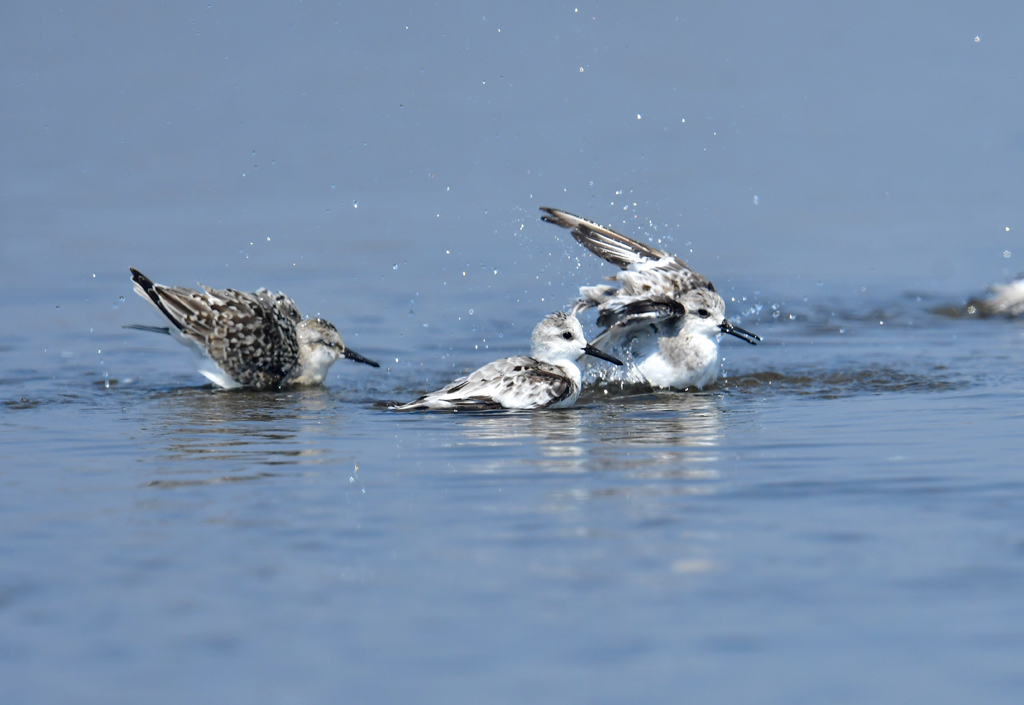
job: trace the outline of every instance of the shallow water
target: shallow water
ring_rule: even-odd
[[[442,7],[225,5],[128,8],[25,6],[0,22],[0,113],[5,125],[0,233],[0,698],[4,703],[615,702],[1019,702],[1024,688],[1023,322],[962,314],[969,299],[1019,270],[1021,168],[1019,4],[956,10],[867,2],[854,17],[809,4],[735,9],[730,6]],[[598,381],[573,409],[555,412],[394,414],[374,403],[411,399],[497,357],[526,352],[532,326],[611,270],[539,218],[540,204],[576,211],[683,255],[724,293],[730,319],[765,338],[757,348],[726,337],[719,383],[703,392],[668,393]],[[159,321],[131,288],[129,265],[166,284],[285,290],[305,313],[334,321],[350,346],[383,367],[337,362],[323,388],[262,393],[213,390],[174,340],[121,327]]]
[[[408,397],[452,375],[436,364],[381,370],[339,362],[325,388],[271,393],[215,391],[186,369],[189,355],[169,338],[116,328],[63,338],[68,347],[107,346],[101,357],[40,355],[21,341],[8,346],[3,381],[2,632],[3,680],[20,701],[244,699],[260,702],[336,699],[606,702],[667,698],[681,686],[715,700],[961,700],[979,691],[1008,702],[1019,689],[1024,623],[1018,608],[1024,572],[1024,487],[1018,463],[1024,374],[1014,363],[1024,331],[1014,322],[946,319],[906,296],[888,304],[836,314],[809,306],[743,323],[767,338],[756,348],[725,340],[726,378],[704,393],[669,393],[597,384],[570,411],[537,413],[397,414],[374,408],[373,400]],[[451,341],[457,369],[525,347],[531,319],[522,318],[497,349],[471,352],[473,335]],[[134,321],[149,314],[142,300],[125,306]],[[382,341],[398,336],[387,324],[368,328]],[[368,339],[360,351],[383,359],[386,352]],[[433,344],[425,331],[408,342],[413,349]]]

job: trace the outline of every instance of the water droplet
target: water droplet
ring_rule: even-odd
[[[332,183],[331,186],[332,190],[335,189],[336,189],[336,184]]]
[[[759,206],[759,197],[758,195],[754,195],[753,198],[753,205],[757,206],[758,204]]]
[[[980,36],[976,36],[974,39],[975,44],[980,42]]]
[[[358,203],[357,201],[353,201],[353,208],[357,209],[358,207]]]
[[[1006,249],[1003,253],[1004,258],[1010,258],[1011,256],[1011,251],[1007,250]]]
[[[474,315],[474,309],[469,309],[468,313],[470,314],[468,315]]]

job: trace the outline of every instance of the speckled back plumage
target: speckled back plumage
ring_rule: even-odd
[[[571,378],[559,367],[525,356],[515,356],[491,362],[467,376],[459,378],[439,390],[424,395],[412,402],[393,406],[395,410],[407,411],[443,408],[455,409],[546,408],[568,399],[579,397],[580,384]]]
[[[274,294],[263,288],[252,294],[230,289],[215,289],[204,286],[202,292],[182,287],[170,287],[156,284],[136,270],[131,269],[137,292],[151,300],[176,328],[181,336],[199,345],[219,367],[241,385],[262,389],[279,386],[298,362],[300,350],[295,327],[302,319],[293,301],[280,292]]]

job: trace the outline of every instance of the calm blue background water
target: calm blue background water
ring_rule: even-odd
[[[617,5],[458,3],[427,6],[290,3],[11,5],[0,9],[0,295],[5,326],[0,337],[0,692],[3,702],[359,702],[1019,702],[1024,692],[1024,533],[1022,324],[936,315],[1019,271],[1024,142],[1020,3],[862,3],[846,10],[808,2]],[[681,254],[718,285],[733,319],[767,339],[758,347],[723,341],[723,382],[700,394],[656,394],[596,386],[568,412],[396,416],[373,407],[374,400],[410,398],[496,357],[525,351],[533,324],[611,270],[537,217],[540,204],[573,210]],[[216,392],[203,384],[184,348],[120,326],[158,321],[131,289],[128,265],[165,284],[282,289],[307,313],[332,319],[354,349],[385,364],[380,370],[338,362],[323,389],[261,394]]]

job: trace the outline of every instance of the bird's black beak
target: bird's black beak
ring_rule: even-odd
[[[735,326],[726,319],[720,325],[720,330],[724,333],[732,335],[752,345],[756,345],[762,338],[741,328]]]
[[[347,348],[345,348],[342,353],[344,357],[362,363],[367,364],[375,368],[380,366],[378,363],[366,358],[352,350]]]
[[[623,365],[622,361],[596,348],[589,344],[587,344],[583,350],[585,354],[605,360],[619,366]]]

